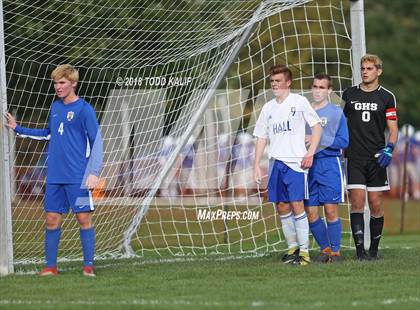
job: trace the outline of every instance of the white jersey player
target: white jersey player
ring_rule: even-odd
[[[276,65],[270,68],[270,82],[275,98],[264,105],[255,127],[254,134],[257,138],[255,154],[254,177],[257,182],[261,182],[262,174],[260,163],[265,147],[268,141],[270,162],[268,189],[269,201],[275,203],[280,216],[283,231],[289,250],[283,258],[283,262],[298,265],[305,265],[310,262],[309,253],[309,229],[308,220],[304,208],[303,200],[307,198],[307,171],[312,165],[314,155],[319,142],[322,131],[319,117],[305,97],[290,92],[290,87],[292,83],[292,71],[285,66]],[[307,123],[312,129],[313,139],[308,151],[305,146],[305,127]]]

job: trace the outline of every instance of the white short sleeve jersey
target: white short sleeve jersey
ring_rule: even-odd
[[[305,130],[306,122],[311,128],[321,121],[307,99],[301,95],[290,93],[286,99],[282,103],[278,103],[275,99],[271,100],[264,105],[255,126],[254,132],[254,136],[269,139],[269,157],[282,161],[292,169],[299,172],[308,172],[300,168],[301,162],[303,157],[307,151],[305,144]]]

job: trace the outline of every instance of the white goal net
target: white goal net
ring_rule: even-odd
[[[39,2],[3,0],[8,108],[24,127],[42,128],[46,126],[50,105],[55,96],[49,74],[57,64],[70,63],[79,69],[80,77],[77,93],[91,103],[96,110],[104,140],[104,164],[100,185],[94,192],[96,208],[94,219],[97,235],[96,257],[103,258],[135,254],[145,256],[168,255],[262,253],[285,249],[285,245],[274,206],[267,202],[265,185],[257,186],[251,177],[254,148],[253,129],[262,105],[271,98],[267,69],[274,64],[287,64],[294,73],[293,90],[306,95],[315,73],[324,72],[332,76],[338,98],[344,88],[351,85],[351,42],[346,26],[347,3],[337,0],[229,0],[158,0],[128,1],[124,0],[46,1]],[[45,164],[47,146],[45,142],[10,136],[11,153],[13,242],[15,262],[37,262],[43,259]],[[81,257],[78,224],[70,213],[64,220],[59,255],[61,259],[77,259]],[[347,209],[345,205],[340,211],[345,230],[349,231]]]

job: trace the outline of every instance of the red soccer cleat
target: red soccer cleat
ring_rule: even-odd
[[[46,267],[37,275],[42,276],[58,276],[59,273],[58,272],[57,267]]]
[[[84,266],[83,269],[83,275],[86,276],[90,277],[94,277],[96,276],[94,272],[93,266]]]

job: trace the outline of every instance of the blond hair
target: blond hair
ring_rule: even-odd
[[[365,62],[370,62],[374,64],[377,69],[382,69],[383,65],[382,61],[379,56],[372,54],[367,54],[362,57],[360,62],[361,64],[361,65]]]
[[[51,74],[51,78],[54,80],[58,80],[62,78],[64,78],[72,82],[78,82],[79,78],[79,74],[77,69],[75,69],[72,65],[68,64],[63,64],[58,66],[53,70]]]

